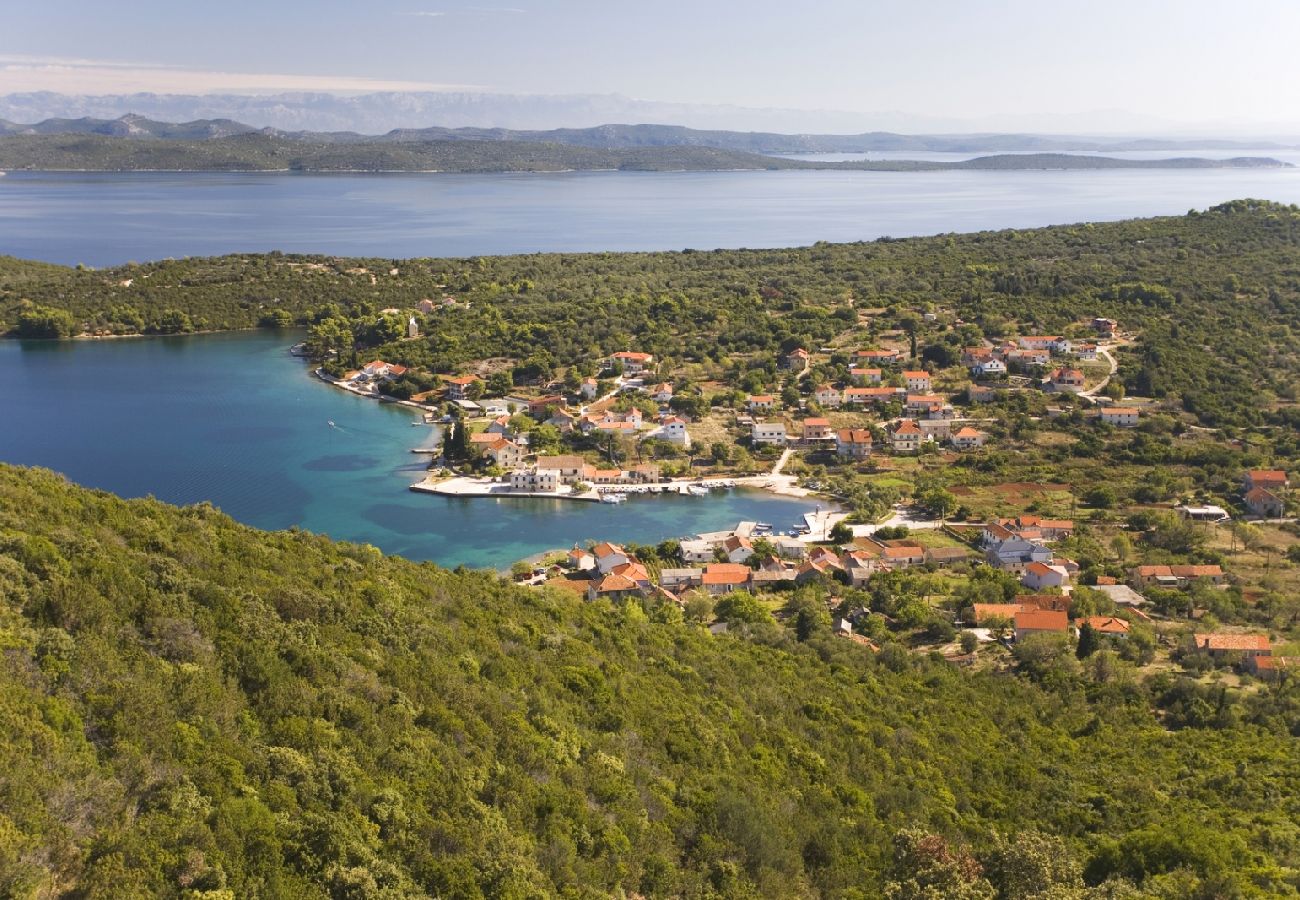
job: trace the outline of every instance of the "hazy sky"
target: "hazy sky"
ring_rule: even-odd
[[[632,4],[603,0],[505,0],[520,6],[469,5],[418,0],[229,0],[204,4],[183,0],[36,0],[6,4],[0,39],[0,93],[40,90],[86,93],[466,88],[525,93],[619,93],[643,99],[752,106],[865,111],[901,110],[916,115],[980,121],[1003,114],[1068,114],[1111,109],[1171,123],[1293,124],[1300,119],[1300,3],[1295,0],[1103,0],[1066,4],[1031,0],[917,0],[887,3],[852,0],[711,2],[707,0],[654,0]]]

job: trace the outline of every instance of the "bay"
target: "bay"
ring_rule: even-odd
[[[0,253],[67,264],[108,265],[159,258],[273,250],[392,258],[560,251],[631,251],[794,246],[823,241],[848,241],[1174,214],[1246,197],[1300,204],[1300,168],[1278,169],[883,172],[816,171],[672,173],[580,172],[545,174],[433,174],[11,173],[0,179]],[[1234,151],[1231,155],[1280,155],[1274,151]]]
[[[53,468],[79,483],[131,497],[150,495],[179,505],[208,500],[240,521],[267,530],[298,526],[336,538],[373,544],[386,552],[451,565],[501,569],[524,556],[589,540],[653,542],[756,519],[785,527],[816,504],[758,491],[716,492],[708,497],[633,497],[620,506],[553,500],[454,499],[409,492],[406,486],[422,477],[426,458],[409,451],[430,441],[430,428],[413,426],[415,410],[353,396],[310,377],[305,364],[286,353],[301,333],[260,331],[183,337],[57,342],[0,342],[0,461]]]

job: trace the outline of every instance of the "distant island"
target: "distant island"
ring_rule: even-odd
[[[1055,153],[1002,154],[955,162],[924,160],[863,160],[836,162],[791,159],[701,145],[631,146],[597,146],[525,140],[476,140],[417,137],[344,139],[308,134],[291,135],[258,131],[231,134],[218,129],[206,130],[192,123],[139,135],[91,133],[69,129],[62,132],[9,134],[0,138],[0,170],[83,171],[352,172],[539,172],[617,170],[640,171],[818,170],[909,171],[1159,168],[1238,168],[1283,167],[1287,164],[1271,158],[1250,157],[1216,160],[1195,157],[1143,160]]]

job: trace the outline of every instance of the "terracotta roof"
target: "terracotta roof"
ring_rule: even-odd
[[[731,535],[723,543],[723,548],[729,552],[738,549],[742,549],[753,550],[752,544],[747,538],[737,535]]]
[[[626,551],[620,546],[606,542],[602,542],[594,547],[592,551],[597,558],[604,558],[618,554],[626,556]]]
[[[964,426],[954,434],[954,438],[975,438],[983,436],[983,433],[969,426]]]
[[[922,370],[905,370],[900,374],[906,379],[930,378],[931,376],[929,372]]]
[[[1270,484],[1275,485],[1284,485],[1288,479],[1286,472],[1282,470],[1251,470],[1246,473],[1251,482],[1257,486]]]
[[[1037,575],[1044,575],[1052,573],[1055,571],[1051,566],[1041,562],[1034,561],[1029,563],[1025,568],[1025,571]]]
[[[918,425],[913,420],[907,419],[899,423],[893,434],[914,435],[920,435],[921,431]]]
[[[838,439],[844,443],[855,444],[869,444],[873,443],[872,435],[869,429],[840,429],[837,433]]]
[[[811,418],[805,419],[803,423],[805,427],[829,427],[830,423],[828,419],[815,417],[816,418]]]
[[[1103,407],[1101,411],[1103,415],[1107,414],[1126,415],[1135,415],[1139,414],[1139,409],[1132,407],[1122,407],[1112,406],[1110,407]]]
[[[975,603],[973,607],[974,622],[978,625],[992,618],[1014,619],[1016,614],[1023,611],[1025,607],[1017,603]]]
[[[648,361],[653,358],[652,354],[641,352],[620,351],[610,355],[614,359],[620,359],[636,361]]]
[[[747,398],[747,402],[750,403],[760,402],[761,403],[772,402],[774,398],[772,395],[753,395]]]
[[[466,386],[480,380],[476,375],[464,375],[462,376],[443,376],[446,383]]]
[[[742,584],[747,582],[750,578],[751,570],[746,566],[738,564],[716,563],[706,566],[702,576],[702,584],[710,585]]]
[[[1128,634],[1130,627],[1129,623],[1125,620],[1110,616],[1094,616],[1075,619],[1075,628],[1082,628],[1085,624],[1093,628],[1093,630],[1103,634]]]
[[[1193,636],[1196,649],[1204,649],[1214,651],[1271,651],[1271,646],[1269,636],[1261,634],[1208,634],[1198,633]]]
[[[1014,615],[1014,623],[1016,630],[1064,632],[1068,631],[1069,621],[1068,614],[1064,611],[1058,611],[1034,609],[1023,609]]]
[[[921,546],[912,546],[894,547],[890,546],[884,547],[881,552],[881,556],[886,559],[907,559],[914,558],[918,556],[924,557],[924,550]]]
[[[600,580],[596,585],[597,592],[604,592],[634,590],[639,586],[633,580],[623,575],[615,573],[610,573]]]

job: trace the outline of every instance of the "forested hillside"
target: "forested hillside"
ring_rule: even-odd
[[[389,354],[390,359],[450,372],[472,360],[503,356],[538,374],[633,347],[669,360],[739,361],[799,345],[818,346],[856,326],[862,309],[884,308],[874,324],[917,329],[928,340],[917,309],[950,309],[989,339],[1023,328],[1050,333],[1095,314],[1114,317],[1140,338],[1123,360],[1122,377],[1129,392],[1178,402],[1208,426],[1296,424],[1294,402],[1300,389],[1300,286],[1295,265],[1300,246],[1300,210],[1261,201],[1237,201],[1187,216],[790,249],[663,253],[542,254],[464,259],[366,260],[272,254],[155,262],[100,271],[77,270],[0,258],[0,328],[31,337],[60,337],[87,331],[121,334],[312,324],[325,342],[331,334]],[[421,298],[455,297],[457,305],[422,319],[423,340],[387,344],[404,333],[405,316],[381,316],[383,308],[413,309]]]
[[[730,635],[716,636],[682,620],[676,606],[587,604],[567,594],[513,588],[489,574],[453,573],[298,532],[257,533],[204,506],[181,509],[74,488],[49,473],[0,467],[0,772],[0,892],[6,896],[135,897],[675,896],[978,897],[1268,897],[1295,895],[1300,859],[1300,766],[1294,682],[1251,696],[1232,725],[1168,731],[1154,719],[1145,687],[1080,675],[1037,682],[1008,675],[968,674],[886,643],[877,654],[820,626],[787,629],[751,606],[732,604]]]

